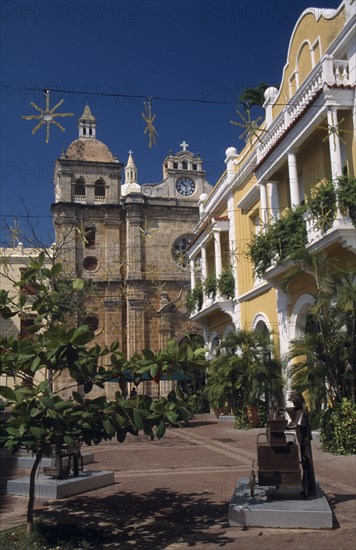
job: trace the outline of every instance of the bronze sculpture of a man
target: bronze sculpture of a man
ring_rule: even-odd
[[[299,444],[301,457],[302,469],[303,470],[302,483],[303,490],[306,497],[316,494],[316,487],[313,463],[311,442],[312,436],[309,420],[309,414],[304,397],[300,392],[292,392],[289,399],[293,402],[293,407],[288,407],[286,410],[293,422],[288,426],[295,429],[297,440]]]

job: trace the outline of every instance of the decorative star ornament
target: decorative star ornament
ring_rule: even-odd
[[[326,126],[320,125],[316,127],[323,130],[327,130],[328,133],[322,141],[325,142],[328,140],[329,136],[332,136],[333,138],[334,151],[336,151],[336,136],[339,136],[338,137],[343,144],[346,144],[346,142],[342,136],[341,137],[341,133],[344,134],[349,133],[347,134],[352,134],[352,132],[348,130],[341,129],[340,126],[345,120],[344,116],[338,123],[330,125],[327,124]]]
[[[320,229],[323,233],[328,229],[329,229],[333,219],[333,212],[330,208],[328,211],[325,207],[321,207],[321,215],[318,216],[318,220],[316,224],[316,228]]]
[[[239,139],[245,139],[246,142],[249,141],[252,147],[252,139],[254,135],[261,143],[261,141],[259,133],[264,133],[262,132],[268,133],[268,130],[259,127],[258,125],[262,117],[258,117],[256,120],[252,120],[251,117],[250,109],[246,109],[247,117],[245,117],[238,109],[236,112],[240,118],[242,122],[238,122],[230,120],[231,124],[244,128],[245,131],[239,136]]]
[[[159,296],[165,291],[166,283],[162,283],[159,281],[156,282],[155,281],[153,285],[155,289],[155,294],[157,294]]]
[[[53,124],[57,126],[60,130],[64,132],[65,128],[53,118],[58,117],[64,117],[73,116],[73,113],[55,113],[56,109],[65,101],[63,99],[58,102],[51,110],[50,107],[50,90],[44,90],[44,94],[46,99],[46,104],[45,109],[38,107],[35,103],[31,102],[31,105],[41,114],[37,115],[30,115],[22,116],[23,119],[27,120],[38,119],[39,123],[31,130],[34,135],[41,126],[46,125],[46,143],[50,142],[49,141],[50,129],[50,125]]]
[[[13,222],[13,225],[10,225],[5,222],[5,227],[9,234],[12,249],[13,248],[14,248],[19,244],[21,237],[21,228],[17,219],[15,218]]]
[[[176,262],[179,267],[186,268],[188,265],[188,259],[187,254],[186,252],[182,250],[177,250],[179,251],[175,251],[174,255],[175,259]]]
[[[147,303],[144,308],[144,312],[147,314],[151,314],[156,312],[156,309],[152,303],[148,302]]]
[[[156,145],[156,136],[158,136],[158,134],[153,124],[154,121],[156,117],[156,115],[152,116],[151,107],[151,98],[148,98],[147,104],[145,101],[144,103],[145,113],[141,113],[143,118],[146,122],[147,126],[144,131],[144,135],[148,133],[149,139],[149,146],[151,149],[153,145]]]
[[[158,228],[153,228],[153,225],[148,222],[145,220],[143,229],[142,227],[139,228],[141,237],[143,239],[152,238],[153,234],[154,233],[158,231]]]
[[[75,228],[75,233],[76,231],[79,240],[85,245],[89,244],[88,243],[87,236],[89,232],[85,225],[83,221],[81,221],[78,227]]]

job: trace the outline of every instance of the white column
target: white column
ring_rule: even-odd
[[[340,141],[338,133],[338,125],[337,112],[336,108],[332,107],[327,111],[327,117],[329,137],[330,162],[331,164],[331,175],[332,181],[336,190],[338,186],[338,178],[342,176],[342,159],[341,154]],[[340,218],[341,214],[339,206],[338,196],[336,199],[336,218]]]
[[[288,159],[289,181],[290,188],[291,206],[292,208],[299,205],[300,203],[299,183],[298,181],[297,166],[296,155],[294,151],[290,151],[288,154]]]
[[[215,266],[215,272],[216,278],[219,278],[222,272],[222,264],[221,245],[221,241],[220,230],[215,229],[213,232],[214,240],[214,244]]]
[[[207,262],[206,245],[202,245],[201,250],[201,266],[202,280],[203,285],[207,277]],[[205,294],[203,291],[203,297],[205,300]]]
[[[342,174],[342,162],[339,136],[337,132],[338,128],[337,112],[335,108],[330,108],[327,113],[328,128],[329,134],[329,147],[330,151],[331,171],[332,181],[337,184],[337,180]]]
[[[260,200],[261,218],[263,229],[267,225],[268,221],[268,208],[267,197],[266,186],[266,182],[262,181],[260,183],[259,181],[260,195]]]
[[[238,278],[239,274],[237,267],[237,241],[235,213],[235,205],[234,194],[230,192],[227,198],[227,205],[229,220],[229,237],[230,259],[231,269],[234,275],[235,283],[235,298],[233,308],[233,322],[235,327],[239,327],[241,323],[241,311],[239,299],[239,282]]]
[[[196,282],[195,273],[195,259],[193,258],[194,259],[190,259],[190,263],[191,281],[191,289],[192,291],[195,287]]]
[[[267,188],[269,200],[270,208],[270,216],[273,221],[275,221],[279,219],[279,205],[278,186],[278,182],[276,181],[269,181],[267,184]]]

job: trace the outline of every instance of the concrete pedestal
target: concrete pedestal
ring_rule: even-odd
[[[256,485],[254,499],[250,496],[249,479],[240,479],[237,484],[230,504],[228,514],[230,526],[277,528],[332,529],[332,512],[325,496],[318,483],[316,496],[305,499],[298,488],[275,489]]]
[[[114,472],[108,471],[83,471],[78,477],[61,480],[52,479],[41,474],[36,478],[35,489],[35,497],[45,499],[58,499],[67,497],[82,493],[114,484]],[[9,480],[7,484],[7,493],[19,496],[27,496],[29,493],[29,476],[25,476],[13,480]]]
[[[24,469],[31,469],[33,465],[35,458],[29,454],[24,455],[19,455],[17,458],[17,467]],[[86,465],[94,462],[94,452],[89,452],[87,453],[82,453],[83,465]],[[47,467],[51,467],[52,463],[51,458],[45,457],[40,462],[39,468]]]

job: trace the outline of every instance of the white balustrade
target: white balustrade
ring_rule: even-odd
[[[75,195],[74,198],[74,202],[77,203],[86,203],[86,196],[84,195]]]
[[[335,81],[336,84],[341,85],[350,85],[349,74],[349,62],[346,60],[335,60],[334,58],[333,63],[333,70]]]
[[[258,154],[259,162],[269,152],[290,124],[292,124],[310,102],[317,92],[323,88],[324,83],[331,85],[351,85],[349,77],[349,61],[334,59],[330,56],[326,56],[323,60],[311,73],[292,97],[286,107],[281,111],[268,129],[268,133],[260,137],[260,144],[258,147]]]
[[[323,235],[320,225],[317,218],[313,216],[313,215],[309,210],[303,214],[303,218],[305,222],[306,226],[307,236],[308,240],[308,244],[312,244],[312,243],[321,239]]]
[[[260,138],[262,143],[258,146],[260,158],[263,158],[274,145],[279,138],[283,133],[286,127],[285,122],[284,116],[278,116],[272,124],[268,130],[268,133],[264,136]]]
[[[309,103],[317,91],[321,89],[323,85],[322,70],[321,64],[314,73],[314,70],[311,74],[301,86],[293,96],[290,103],[286,107],[286,112],[288,113],[289,123],[290,125],[294,121]]]

